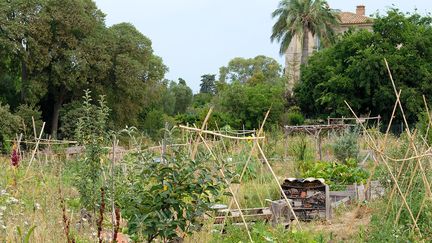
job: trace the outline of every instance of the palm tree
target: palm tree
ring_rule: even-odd
[[[330,9],[329,6],[325,0],[281,0],[277,9],[272,14],[272,18],[278,18],[272,29],[271,41],[277,40],[280,44],[280,54],[283,55],[287,50],[294,37],[302,38],[302,45],[301,64],[306,64],[308,59],[309,51],[309,32],[325,43],[331,43],[334,39],[334,27],[339,24],[339,17],[336,12]]]

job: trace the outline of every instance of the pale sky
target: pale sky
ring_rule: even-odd
[[[279,0],[95,0],[98,7],[106,14],[106,22],[108,26],[122,22],[132,23],[139,31],[152,40],[155,54],[162,57],[164,62],[169,68],[166,78],[176,80],[180,77],[185,79],[194,92],[198,92],[201,74],[218,74],[220,67],[226,65],[233,57],[254,57],[258,55],[266,55],[274,58],[283,64],[283,59],[278,52],[279,48],[277,43],[270,43],[271,28],[274,22],[271,17],[272,11],[277,7]],[[383,14],[388,7],[393,5],[404,12],[411,12],[416,8],[419,13],[423,15],[432,10],[432,2],[425,0],[328,0],[331,8],[354,12],[357,5],[366,5],[366,15],[371,15],[378,10]]]

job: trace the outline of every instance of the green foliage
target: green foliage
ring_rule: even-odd
[[[279,119],[284,107],[283,92],[284,94],[284,87],[282,83],[271,84],[267,83],[263,83],[252,86],[234,82],[226,87],[224,90],[220,91],[216,101],[217,105],[216,107],[221,111],[229,115],[233,122],[231,126],[238,129],[242,129],[243,125],[247,129],[259,128],[259,124],[264,118],[266,111],[271,108],[271,111],[268,120],[269,123],[276,123]]]
[[[383,118],[383,122],[387,122],[390,118],[395,98],[395,94],[384,63],[385,57],[388,61],[397,88],[402,90],[401,99],[409,123],[415,122],[423,104],[422,95],[430,96],[432,91],[431,80],[432,79],[431,68],[432,52],[430,47],[432,43],[431,16],[422,17],[418,14],[406,15],[396,9],[390,9],[385,16],[378,16],[374,19],[373,32],[365,30],[351,31],[344,34],[336,44],[314,54],[309,60],[308,65],[303,67],[301,80],[294,89],[295,96],[305,114],[312,117],[343,116],[352,116],[343,101],[347,101],[358,114],[371,114],[372,116],[380,114]],[[401,116],[397,113],[395,123],[402,121]]]
[[[95,144],[99,143],[103,143],[104,139],[106,135],[107,125],[108,118],[110,109],[106,106],[106,102],[104,96],[100,96],[98,102],[98,106],[92,105],[92,99],[90,95],[91,93],[89,90],[85,90],[85,94],[83,97],[82,114],[77,123],[76,136],[80,143],[85,145],[91,143]]]
[[[21,243],[30,243],[30,238],[33,233],[35,228],[37,227],[35,226],[30,227],[30,228],[25,234],[22,230],[21,227],[17,226],[17,232],[19,236],[20,240]]]
[[[111,26],[107,31],[107,35],[108,43],[103,51],[107,52],[108,63],[110,68],[106,72],[106,80],[102,79],[98,84],[97,88],[98,94],[107,94],[107,105],[112,109],[112,118],[116,127],[124,127],[125,125],[138,127],[140,125],[139,116],[148,107],[162,103],[161,98],[166,98],[163,94],[165,88],[162,81],[167,68],[163,63],[161,58],[153,54],[153,52],[151,40],[138,31],[133,25],[126,23],[122,23]]]
[[[272,58],[261,55],[251,58],[247,59],[245,58],[237,57],[229,61],[228,65],[220,68],[220,82],[227,83],[238,82],[242,84],[248,84],[253,85],[265,82],[275,81],[277,78],[281,77],[281,72],[282,68],[278,62]]]
[[[339,189],[343,189],[347,185],[355,183],[365,183],[367,178],[368,178],[369,174],[365,169],[358,167],[355,160],[350,159],[344,164],[333,162],[320,162],[320,161],[310,164],[308,169],[302,172],[302,177],[307,177],[322,178],[329,185],[332,190]]]
[[[187,108],[192,102],[193,94],[191,89],[187,86],[185,81],[184,80],[180,78],[178,84],[174,83],[176,82],[171,82],[169,88],[172,94],[174,95],[175,99],[174,110],[174,114],[178,114],[185,113]]]
[[[332,239],[326,236],[321,233],[315,233],[306,231],[288,230],[284,229],[282,226],[276,227],[276,228],[267,224],[260,222],[252,225],[250,231],[251,229],[251,235],[254,242],[287,242],[292,243],[297,242],[320,243],[328,242]],[[222,235],[218,232],[219,233],[214,233],[212,242],[219,243],[244,242],[248,242],[249,239],[245,230],[237,226],[231,225],[226,226],[226,234]]]
[[[208,158],[198,158],[192,161],[188,154],[180,151],[173,151],[173,154],[166,154],[162,161],[157,161],[153,154],[140,153],[132,155],[125,160],[120,168],[117,182],[119,204],[122,209],[122,216],[128,221],[128,234],[136,240],[141,241],[145,240],[150,241],[159,238],[166,242],[182,236],[182,232],[187,234],[199,229],[201,225],[199,220],[221,194],[226,186],[225,182],[218,171],[219,167],[212,162],[210,164]]]
[[[64,139],[68,139],[72,140],[75,139],[76,132],[78,123],[77,122],[84,112],[84,109],[81,102],[77,101],[74,101],[63,106],[61,110],[60,111],[60,121],[61,125],[60,130],[60,138]],[[94,115],[93,113],[89,115]],[[96,109],[94,106],[94,110]]]
[[[56,137],[61,105],[78,100],[83,89],[90,89],[97,94],[105,94],[107,103],[112,109],[111,117],[113,124],[119,127],[126,125],[138,125],[139,114],[147,107],[161,98],[161,82],[167,69],[161,58],[153,54],[151,41],[130,24],[123,23],[114,25],[108,28],[105,24],[104,15],[92,0],[45,0],[33,1],[18,0],[14,1],[5,1],[0,4],[0,16],[3,20],[0,38],[0,71],[0,100],[8,102],[14,110],[21,103],[40,104],[43,116],[49,118],[48,127],[52,128],[51,134]],[[70,128],[66,128],[63,134],[70,135]]]
[[[304,1],[302,0],[281,0],[277,9],[272,13],[272,17],[277,19],[272,29],[271,41],[277,40],[276,41],[280,42],[280,54],[283,55],[287,50],[292,39],[296,36],[302,36],[302,42],[303,50],[301,58],[301,63],[305,65],[309,51],[308,51],[307,47],[309,44],[309,33],[320,38],[325,45],[333,41],[335,34],[334,29],[339,23],[337,13],[331,9],[325,0]]]
[[[17,107],[15,114],[16,116],[17,114],[21,118],[23,122],[21,126],[21,130],[23,133],[25,137],[23,138],[33,138],[34,136],[33,125],[32,116],[34,119],[34,123],[37,135],[38,137],[43,123],[42,118],[42,114],[38,107],[37,107],[33,105],[21,104],[21,105]]]
[[[213,95],[216,93],[215,78],[216,75],[206,74],[201,76],[200,93],[206,93],[212,95]]]
[[[341,162],[345,162],[349,158],[353,159],[357,159],[359,154],[359,146],[358,141],[359,137],[357,131],[346,131],[339,137],[337,137],[333,145],[334,154],[337,159]]]
[[[211,94],[207,93],[197,93],[199,94],[195,94],[193,97],[192,107],[195,108],[199,108],[206,107],[211,101],[213,97]]]
[[[416,125],[417,130],[418,129],[420,136],[423,136],[429,144],[432,144],[432,127],[430,124],[430,119],[432,118],[432,114],[428,114],[430,115],[428,116],[427,112],[421,112],[418,116],[418,121]]]
[[[291,147],[292,147],[292,152],[294,156],[296,161],[304,161],[307,159],[308,151],[308,142],[305,135],[301,135],[299,138],[299,140],[294,142]]]
[[[302,114],[297,112],[287,112],[289,113],[284,113],[281,118],[282,125],[303,125],[305,120]]]
[[[9,105],[4,105],[0,103],[0,142],[1,144],[0,149],[1,149],[5,152],[9,152],[10,142],[5,140],[15,139],[15,135],[19,132],[19,128],[21,127],[22,121],[21,117],[15,115],[10,112]]]
[[[176,124],[172,117],[167,116],[163,111],[156,109],[154,109],[149,112],[148,112],[146,116],[143,124],[142,127],[145,133],[154,140],[160,140],[163,136],[164,132],[163,128],[165,127],[165,123],[168,123],[169,127],[171,127]]]
[[[98,106],[91,105],[90,91],[86,90],[82,107],[83,112],[77,123],[76,136],[79,142],[85,146],[85,157],[79,160],[78,161],[78,171],[76,171],[74,184],[79,191],[81,203],[83,207],[94,212],[97,208],[100,202],[100,189],[104,186],[103,171],[105,166],[104,159],[106,159],[107,149],[103,148],[106,138],[106,124],[107,122],[109,109],[105,106],[105,101],[101,95]]]

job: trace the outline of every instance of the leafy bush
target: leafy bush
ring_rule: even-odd
[[[143,153],[137,153],[125,159],[119,167],[116,185],[119,203],[123,217],[128,221],[128,234],[137,241],[141,241],[145,239],[150,242],[157,238],[161,238],[164,243],[199,229],[201,225],[199,220],[223,191],[226,185],[218,170],[219,166],[215,166],[213,162],[209,163],[208,158],[199,158],[191,161],[188,154],[180,151],[175,151],[164,157],[164,161],[160,161],[151,154]]]
[[[358,157],[359,152],[358,137],[358,132],[356,131],[347,131],[343,133],[343,135],[337,138],[333,146],[334,154],[337,159],[341,162],[345,162],[348,158],[357,159]]]
[[[77,127],[77,122],[80,117],[82,117],[84,111],[82,105],[82,103],[78,101],[74,101],[70,103],[63,106],[60,111],[60,121],[61,125],[60,130],[60,137],[63,139],[69,139],[73,140],[74,139]]]
[[[330,187],[332,189],[342,189],[345,185],[349,185],[355,183],[365,183],[369,175],[367,171],[362,168],[356,166],[356,161],[350,158],[345,164],[333,162],[318,162],[311,164],[309,169],[302,173],[302,177],[306,177],[323,178]]]
[[[32,116],[34,119],[37,136],[39,136],[40,130],[42,126],[43,123],[42,118],[42,112],[38,109],[40,108],[33,105],[21,104],[23,105],[18,106],[17,111],[16,109],[15,115],[18,115],[22,120],[23,121],[20,127],[25,136],[30,137],[34,137]]]
[[[103,162],[106,156],[107,150],[103,146],[106,141],[106,126],[109,110],[106,106],[103,97],[100,98],[98,106],[92,105],[91,102],[90,91],[86,90],[82,107],[83,112],[82,116],[78,119],[76,131],[78,141],[85,146],[85,157],[79,160],[78,164],[79,169],[75,175],[75,184],[80,194],[80,199],[82,204],[86,209],[94,211],[97,209],[97,206],[100,202],[100,190],[104,185],[103,174],[104,164]]]
[[[3,152],[9,152],[10,144],[10,142],[6,140],[14,139],[15,138],[15,134],[18,133],[22,123],[22,118],[17,115],[12,114],[10,111],[9,105],[4,105],[0,103],[0,142],[1,143],[0,148]]]
[[[300,125],[304,124],[305,119],[303,115],[301,113],[300,108],[296,106],[292,106],[288,111],[288,112],[282,114],[280,120],[280,122],[282,126],[287,125]]]
[[[163,133],[162,134],[162,129],[163,129],[165,125],[164,112],[160,110],[156,109],[154,109],[147,113],[143,125],[143,129],[146,134],[154,140],[157,140],[161,138]]]
[[[292,137],[290,142],[291,146],[289,146],[290,150],[290,154],[294,157],[294,161],[299,172],[302,173],[306,171],[310,168],[310,165],[314,163],[314,153],[305,135],[303,135],[296,137]]]
[[[288,125],[302,125],[304,122],[304,118],[302,114],[301,113],[293,112],[289,112],[291,113],[287,113],[287,121]]]

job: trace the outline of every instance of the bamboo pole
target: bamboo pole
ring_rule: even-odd
[[[25,173],[25,177],[26,176],[34,159],[36,153],[38,149],[39,144],[41,137],[42,137],[45,126],[46,123],[44,122],[41,129],[39,136],[39,139],[38,137],[37,142],[33,151],[32,154],[29,164]]]
[[[400,99],[397,99],[398,104],[401,111],[406,129],[407,134],[410,139],[410,144],[412,147],[414,151],[415,155],[418,155],[417,147],[414,144],[412,135],[410,131],[408,122],[404,113],[404,110],[400,101]],[[426,188],[427,194],[427,195],[431,196],[432,194],[430,184],[428,180],[426,175],[425,170],[423,167],[420,159],[417,159],[421,173],[422,173],[422,178]],[[385,63],[394,91],[396,95],[397,93],[395,83],[392,76],[387,60],[384,58]]]
[[[243,167],[239,180],[239,184],[241,183],[244,175],[251,159],[251,158],[255,151],[258,141],[259,140],[254,140],[254,143],[247,159],[244,166]],[[258,131],[257,136],[261,136],[265,124],[267,119],[270,112],[270,108],[266,113],[266,114],[262,123]],[[221,233],[224,229],[224,227],[225,219],[227,215],[229,210],[232,208],[233,200],[231,200],[229,205],[227,213],[225,215],[222,226],[221,231]],[[235,191],[236,191],[237,194],[240,186],[238,186]]]
[[[194,145],[191,156],[192,160],[194,160],[197,152],[198,147],[198,143],[200,136],[202,133],[208,121],[213,110],[213,106],[212,108],[211,106],[205,118],[201,127],[201,129],[197,129],[194,131],[198,131],[198,135],[196,137]],[[194,130],[196,128],[184,127],[184,129]],[[182,128],[181,124],[180,127]]]
[[[180,125],[177,127],[184,129],[192,131],[199,132],[206,134],[209,134],[221,137],[237,140],[258,140],[266,138],[264,137],[237,137],[223,134],[211,131],[199,129],[200,128],[195,128],[182,125]]]
[[[250,242],[253,242],[252,235],[251,237],[250,231],[243,214],[241,210],[240,204],[239,204],[235,194],[233,190],[232,189],[231,185],[227,180],[223,171],[222,168],[219,168],[219,172],[220,172],[225,182],[228,186],[228,189],[229,191],[232,195],[232,197],[236,205],[239,210],[239,214],[245,226]],[[198,133],[199,138],[200,137],[208,151],[215,161],[217,161],[218,160],[211,149],[206,142],[201,133]]]
[[[299,221],[292,207],[290,202],[282,188],[278,179],[276,175],[266,157],[264,153],[259,144],[260,143],[257,143],[257,147],[260,153],[272,174],[273,178],[275,179],[275,183],[278,185],[279,189],[285,200],[291,213],[293,214],[296,224],[300,229],[300,230],[302,229]]]
[[[395,184],[397,188],[397,190],[401,197],[403,201],[403,203],[407,209],[415,227],[418,231],[421,237],[421,233],[413,214],[411,209],[400,187],[398,182],[393,174],[391,169],[389,165],[382,154],[383,153],[379,153],[379,155],[381,159],[389,173],[391,178]],[[370,140],[370,141],[365,140],[369,147],[376,151],[380,151],[379,150],[377,146],[373,139],[363,124],[360,124],[365,133]],[[345,101],[344,100],[345,103],[348,107],[355,117],[357,117],[357,116],[349,104]],[[379,162],[375,156],[373,156],[374,160],[374,161],[377,165]]]

